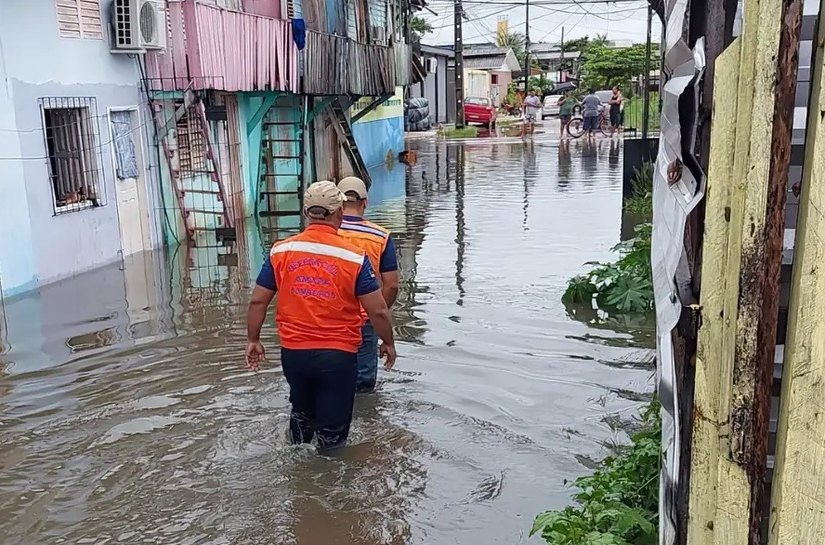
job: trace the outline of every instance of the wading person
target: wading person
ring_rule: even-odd
[[[522,126],[522,139],[528,132],[532,136],[534,132],[535,123],[537,119],[537,116],[542,107],[540,99],[536,95],[536,91],[532,88],[524,102],[524,120]]]
[[[619,85],[612,87],[612,94],[609,103],[609,111],[611,130],[611,137],[621,127],[622,121],[621,119],[622,115],[623,98]]]
[[[272,299],[278,291],[275,316],[280,338],[283,373],[290,387],[290,434],[293,443],[309,443],[316,436],[319,450],[324,452],[344,445],[349,434],[355,395],[357,353],[361,343],[362,307],[383,343],[378,353],[385,358],[387,368],[393,366],[396,358],[389,312],[369,260],[365,253],[339,235],[345,197],[332,182],[323,181],[311,184],[304,196],[304,212],[310,223],[300,234],[274,244],[258,276],[248,311],[246,361],[249,369],[256,370],[265,358],[265,351],[260,339],[260,332]]]
[[[566,139],[566,131],[572,117],[574,108],[578,101],[572,95],[570,91],[566,91],[558,103],[560,109],[559,113],[560,123],[560,140]]]
[[[594,131],[598,128],[600,119],[601,101],[595,93],[595,92],[592,88],[588,90],[588,94],[582,99],[582,103],[584,124],[584,129],[587,134],[588,138],[592,138]]]
[[[338,182],[338,188],[345,196],[343,221],[339,232],[343,237],[363,251],[369,259],[381,287],[382,294],[388,308],[392,308],[398,293],[398,266],[394,243],[388,230],[363,218],[368,202],[366,184],[358,177],[347,177]],[[373,391],[376,385],[378,368],[378,340],[373,326],[366,314],[362,312],[365,322],[362,328],[362,343],[358,353],[356,391],[361,393]]]

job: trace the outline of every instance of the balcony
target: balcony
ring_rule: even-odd
[[[149,53],[146,57],[149,85],[152,90],[214,89],[231,92],[246,91],[281,91],[300,92],[298,52],[293,40],[291,25],[288,21],[218,8],[192,0],[168,3],[169,22],[166,51]]]
[[[305,52],[303,92],[307,94],[322,95],[380,96],[395,93],[396,86],[410,84],[410,67],[411,47],[405,44],[396,44],[391,46],[363,44],[345,37],[312,31],[308,31]]]

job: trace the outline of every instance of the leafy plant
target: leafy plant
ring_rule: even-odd
[[[632,196],[626,200],[624,207],[626,211],[644,217],[651,218],[653,210],[652,198],[654,167],[653,162],[645,162],[639,167],[634,169],[634,176],[631,182],[631,186]]]
[[[428,21],[422,17],[418,16],[413,16],[410,22],[410,26],[414,33],[420,38],[427,34],[432,33],[434,29],[432,25]]]
[[[598,307],[607,310],[616,310],[624,312],[646,312],[653,309],[654,299],[652,280],[651,249],[652,225],[647,223],[637,226],[634,238],[616,245],[611,250],[619,254],[619,259],[613,263],[590,262],[592,269],[585,274],[576,276],[570,280],[561,300],[566,304],[575,303],[591,303],[595,301]]]
[[[660,404],[654,400],[642,412],[639,430],[632,435],[630,446],[620,447],[614,456],[610,456],[601,462],[601,467],[593,475],[577,478],[573,485],[580,490],[572,496],[576,504],[560,510],[543,512],[536,517],[530,535],[540,534],[549,545],[653,545],[657,543],[659,475],[659,465],[661,449],[661,421],[659,416]]]

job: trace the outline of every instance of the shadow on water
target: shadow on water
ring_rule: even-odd
[[[584,462],[604,455],[606,446],[625,438],[614,422],[631,416],[650,384],[650,368],[641,351],[653,341],[646,324],[565,308],[560,301],[567,279],[580,272],[583,261],[608,259],[621,229],[621,168],[614,168],[611,142],[563,144],[538,135],[533,141],[480,139],[462,144],[418,140],[408,144],[419,153],[416,165],[374,169],[368,216],[393,231],[402,272],[399,300],[393,311],[400,356],[395,371],[382,371],[378,393],[357,399],[351,444],[335,459],[286,444],[287,389],[278,364],[278,338],[270,317],[263,333],[270,363],[257,375],[242,369],[247,296],[269,245],[250,224],[231,246],[180,248],[131,256],[118,263],[5,301],[5,324],[0,345],[0,541],[5,545],[38,543],[293,544],[521,543],[537,510],[566,505],[570,493],[563,483],[587,471]]]

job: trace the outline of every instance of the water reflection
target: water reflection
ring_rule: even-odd
[[[11,545],[45,542],[108,542],[183,544],[303,544],[512,543],[523,541],[535,511],[568,503],[566,481],[586,471],[581,461],[603,456],[604,445],[623,439],[622,432],[609,424],[636,408],[637,393],[648,390],[650,362],[637,362],[637,349],[653,340],[644,325],[566,308],[559,302],[567,279],[580,272],[584,261],[608,259],[616,241],[621,214],[619,169],[611,168],[611,145],[594,152],[580,141],[561,145],[538,137],[532,142],[491,140],[462,144],[412,141],[418,163],[376,170],[368,215],[394,232],[402,274],[399,299],[393,313],[402,354],[396,370],[382,373],[378,394],[358,399],[351,443],[339,459],[327,459],[286,443],[287,391],[278,365],[277,336],[270,319],[263,332],[272,365],[256,376],[241,369],[247,294],[269,245],[254,223],[238,230],[238,241],[143,254],[5,302],[7,323],[0,366],[0,543]]]

